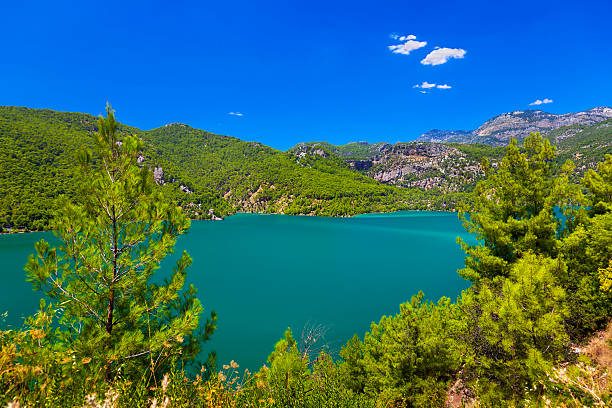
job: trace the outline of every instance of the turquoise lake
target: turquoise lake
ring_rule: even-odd
[[[297,339],[305,326],[324,326],[327,330],[325,341],[330,353],[335,353],[356,333],[361,337],[369,328],[371,322],[398,312],[399,305],[421,290],[427,298],[436,301],[444,295],[454,299],[469,285],[458,276],[456,270],[463,266],[463,254],[456,242],[456,236],[469,237],[454,213],[430,212],[400,212],[389,214],[376,214],[345,218],[307,217],[275,215],[238,214],[219,222],[193,221],[189,233],[180,238],[173,256],[174,261],[185,248],[195,260],[188,273],[188,282],[195,285],[207,312],[214,309],[218,314],[218,327],[211,341],[205,345],[205,351],[216,350],[218,364],[224,364],[233,359],[243,368],[256,369],[264,363],[275,343],[290,325]],[[0,235],[0,257],[3,261],[3,284],[0,288],[0,312],[9,312],[3,328],[19,325],[25,316],[37,310],[39,296],[25,280],[24,266],[35,242],[43,238],[54,240],[53,233]],[[173,262],[169,258],[162,266],[161,274],[171,269]]]

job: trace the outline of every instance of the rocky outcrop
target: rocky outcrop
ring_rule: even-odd
[[[180,186],[179,184],[179,189],[184,192],[188,194],[192,194],[194,192],[186,186],[182,184]]]
[[[217,221],[224,220],[216,215],[215,216],[214,209],[209,209],[208,212],[208,218],[214,221]]]
[[[399,143],[395,145],[387,152],[371,160],[372,166],[364,173],[380,182],[406,187],[418,188],[426,190],[437,188],[447,192],[462,191],[483,175],[480,164],[475,160],[470,158],[463,152],[456,148],[446,145],[426,143],[414,143]]]
[[[308,156],[315,156],[328,157],[330,153],[322,147],[316,145],[312,145],[304,143],[300,143],[292,148],[290,152],[299,159]]]
[[[489,120],[473,131],[454,131],[432,130],[420,136],[416,141],[423,141],[439,143],[484,143],[496,146],[507,145],[511,138],[523,139],[533,132],[540,132],[544,134],[561,127],[576,124],[586,126],[590,126],[612,117],[612,108],[606,107],[598,107],[585,111],[560,115],[548,113],[540,110],[533,110],[515,111],[501,114]]]
[[[164,179],[164,173],[162,168],[157,166],[153,169],[153,176],[154,180],[157,185],[161,185],[165,184]]]

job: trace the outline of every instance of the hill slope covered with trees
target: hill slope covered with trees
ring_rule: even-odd
[[[276,150],[256,142],[246,142],[233,137],[217,135],[181,124],[173,124],[147,131],[119,124],[118,131],[124,134],[134,134],[144,141],[144,148],[139,161],[154,170],[155,178],[167,195],[174,199],[193,219],[223,216],[237,211],[338,216],[354,215],[359,213],[408,209],[435,209],[452,207],[458,198],[433,192],[411,191],[381,184],[351,168],[336,156],[326,151],[323,155],[308,151],[301,155]],[[91,134],[97,130],[97,118],[86,114],[12,107],[0,107],[0,229],[33,230],[47,229],[55,201],[61,194],[74,195],[75,153],[79,147],[91,145]]]
[[[119,133],[136,135],[145,142],[139,164],[153,169],[157,184],[194,219],[207,219],[220,217],[237,212],[258,212],[334,216],[347,216],[361,213],[413,209],[455,210],[457,202],[465,197],[485,175],[481,162],[485,158],[495,167],[501,159],[505,148],[474,144],[413,142],[396,144],[360,142],[337,146],[324,142],[301,143],[285,152],[257,143],[211,133],[177,123],[146,131],[120,124]],[[97,118],[87,114],[12,107],[0,107],[0,227],[4,230],[35,230],[48,229],[52,211],[59,195],[74,195],[74,154],[80,146],[91,146],[91,134],[97,130]],[[546,136],[559,150],[558,161],[573,160],[577,165],[577,174],[582,174],[612,151],[610,118],[590,126],[575,124],[554,129]]]

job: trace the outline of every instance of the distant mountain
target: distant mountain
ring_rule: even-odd
[[[482,143],[498,146],[507,145],[511,138],[522,140],[532,132],[540,132],[544,135],[553,130],[566,126],[576,125],[591,126],[612,117],[612,108],[606,107],[598,107],[585,111],[560,115],[544,112],[540,110],[533,110],[517,111],[501,114],[487,121],[474,131],[465,131],[461,130],[447,131],[434,129],[420,136],[416,141],[440,143]]]
[[[576,165],[578,177],[588,169],[596,167],[597,163],[604,160],[606,154],[612,154],[612,120],[604,117],[612,112],[611,108],[596,108],[585,112],[563,115],[553,115],[538,111],[527,111],[501,115],[487,122],[476,131],[446,131],[434,130],[428,133],[427,140],[444,140],[446,143],[422,142],[398,143],[394,145],[383,143],[370,144],[363,142],[334,146],[324,142],[315,142],[297,145],[323,146],[341,156],[349,166],[382,183],[410,188],[448,192],[459,192],[470,191],[483,174],[480,164],[485,157],[494,164],[502,158],[505,153],[504,143],[499,142],[500,135],[508,135],[509,123],[531,123],[530,127],[523,127],[523,132],[541,131],[557,149],[559,164],[570,158]],[[544,125],[551,126],[552,121],[556,127],[559,123],[574,123],[551,129],[545,128]],[[473,142],[484,139],[488,144]],[[481,132],[482,136],[473,136],[477,132]],[[456,143],[447,143],[454,139]],[[354,154],[346,154],[347,150]]]
[[[595,168],[598,162],[602,161],[606,154],[612,154],[612,118],[595,124],[591,126],[585,126],[576,124],[562,127],[549,132],[547,136],[557,148],[558,155],[558,159],[561,163],[567,159],[573,160],[579,172],[582,173],[590,168]]]
[[[472,131],[462,130],[447,131],[447,130],[432,129],[420,136],[417,140],[419,142],[447,143],[472,143]]]

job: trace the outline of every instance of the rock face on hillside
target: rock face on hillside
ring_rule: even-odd
[[[540,132],[545,135],[552,130],[565,126],[576,124],[586,126],[590,126],[612,117],[612,108],[606,107],[597,107],[586,111],[559,115],[536,110],[515,111],[501,114],[487,121],[474,131],[452,131],[432,130],[420,136],[417,141],[441,143],[484,143],[496,146],[507,145],[511,138],[523,139],[533,132]]]
[[[298,158],[302,158],[307,156],[311,156],[316,157],[316,156],[327,157],[329,156],[329,152],[324,148],[320,146],[316,145],[311,145],[304,143],[300,143],[289,150],[294,156]]]
[[[405,187],[415,187],[427,190],[437,187],[446,192],[463,191],[469,185],[473,183],[483,174],[479,163],[473,159],[469,159],[467,155],[458,149],[447,145],[415,142],[411,143],[399,143],[395,145],[391,145],[381,153],[368,160],[346,160],[349,165],[380,182]]]

